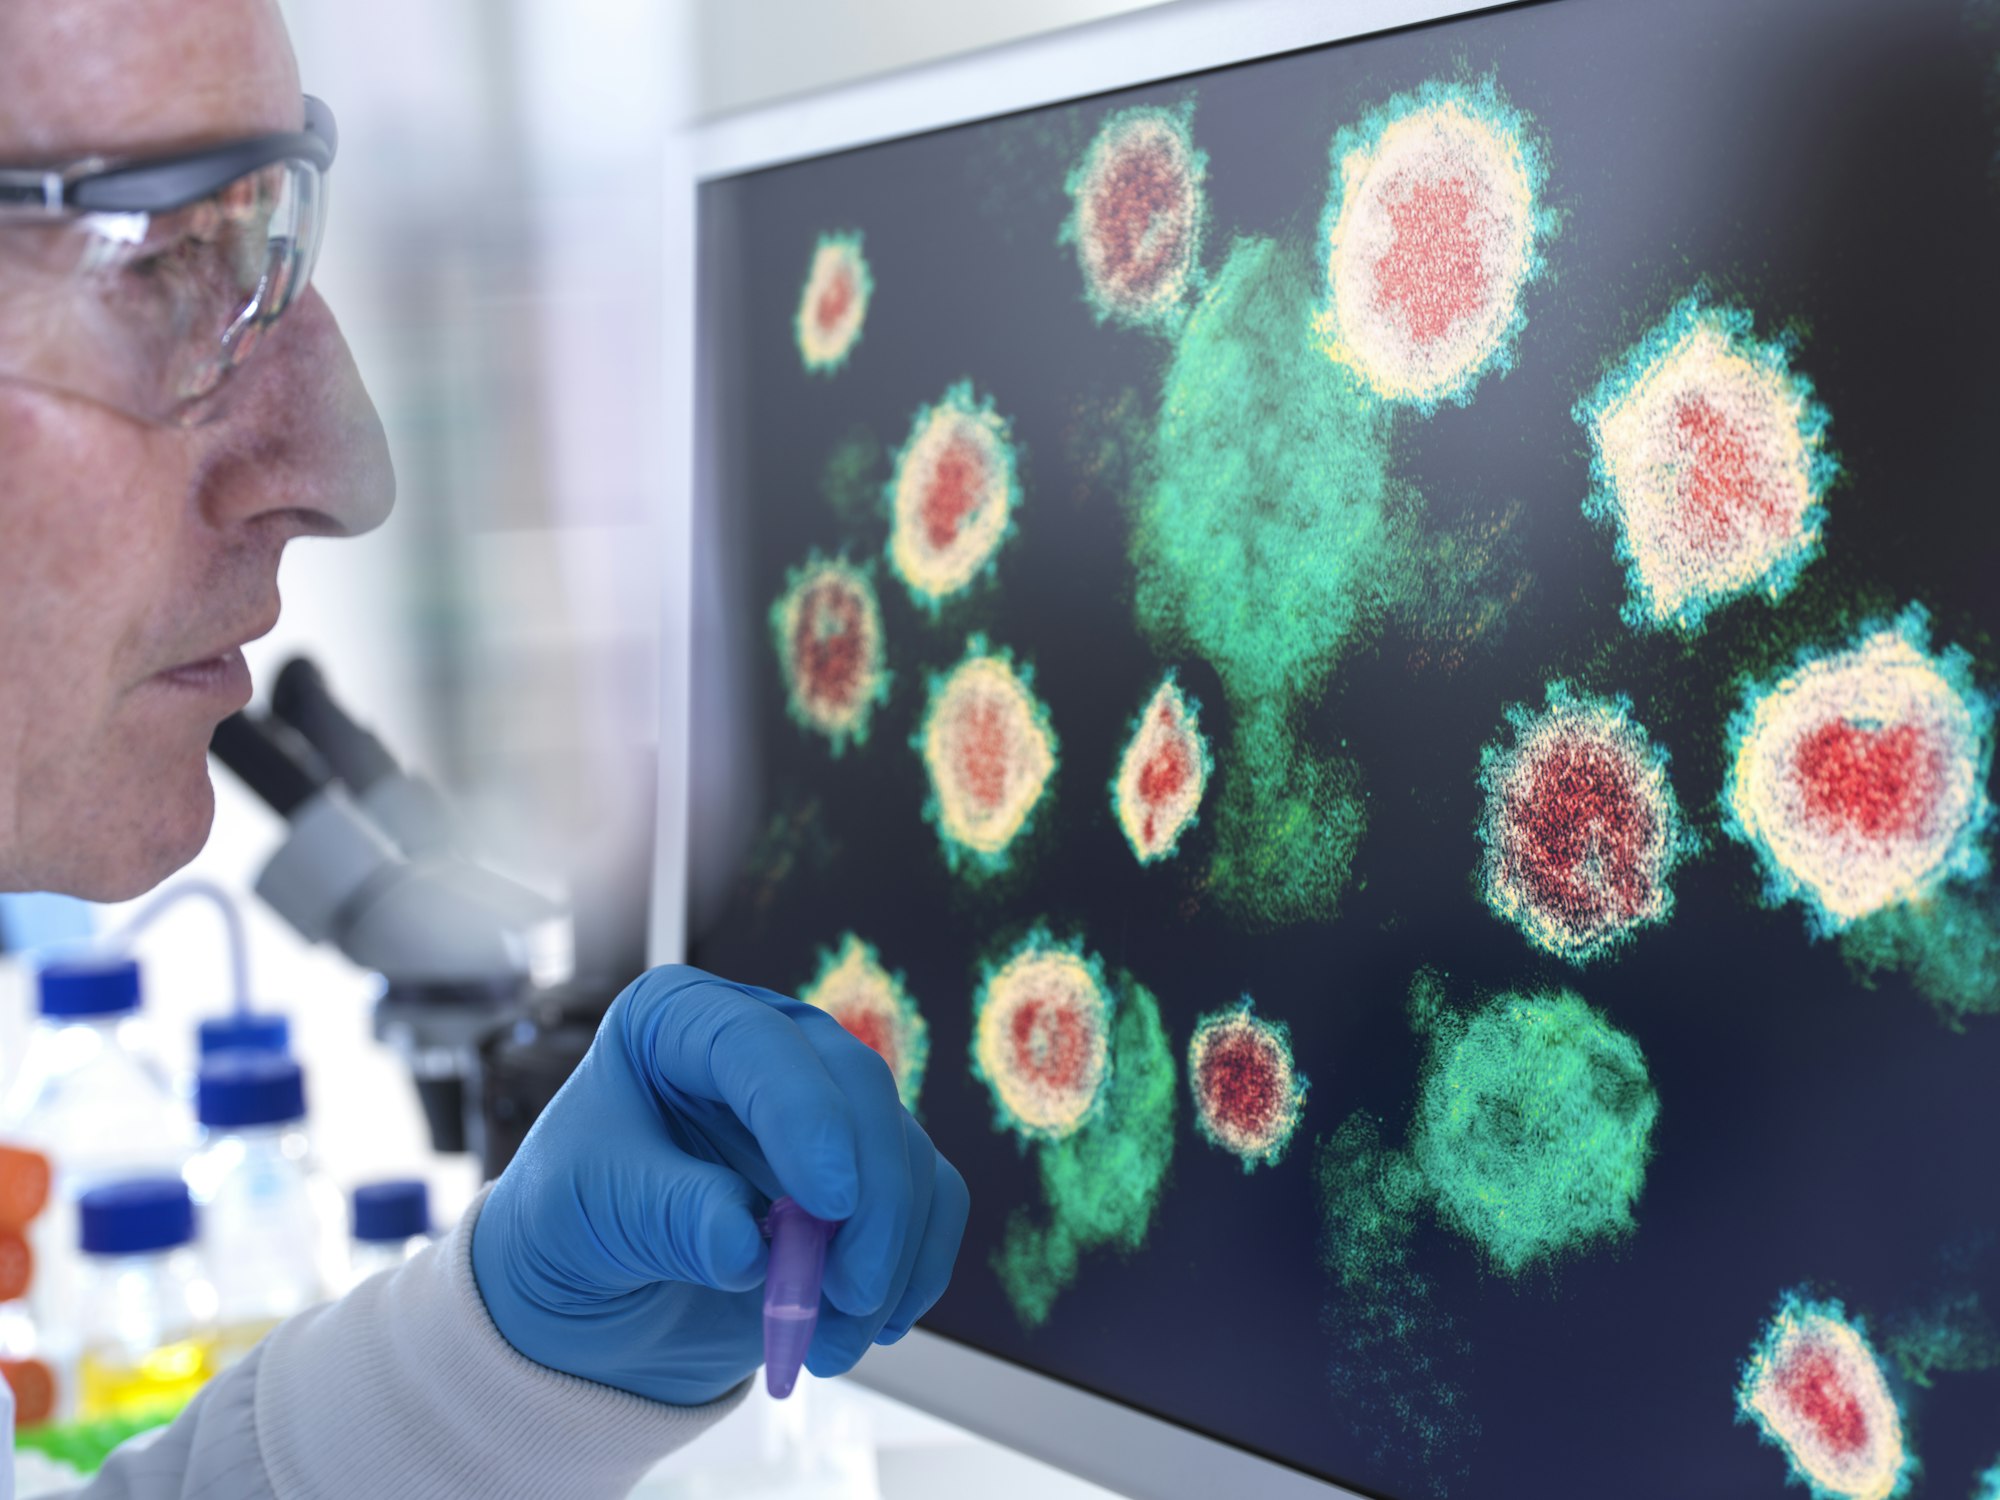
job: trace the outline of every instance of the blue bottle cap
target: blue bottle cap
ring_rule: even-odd
[[[51,1017],[78,1017],[121,1014],[137,1010],[140,1003],[139,967],[135,961],[129,960],[73,961],[49,964],[39,972],[40,1014]]]
[[[430,1232],[427,1185],[420,1180],[394,1180],[364,1185],[356,1188],[353,1195],[353,1235],[356,1240],[366,1242],[399,1242]]]
[[[289,1021],[285,1015],[277,1013],[233,1012],[225,1015],[205,1018],[198,1025],[199,1054],[203,1059],[222,1051],[245,1050],[285,1053],[289,1047]]]
[[[204,1127],[223,1128],[273,1124],[302,1119],[305,1113],[303,1074],[300,1065],[287,1054],[253,1049],[218,1052],[202,1059],[197,1084],[197,1118]]]
[[[194,1236],[194,1208],[186,1183],[177,1177],[137,1178],[108,1184],[84,1192],[79,1200],[82,1251],[89,1254],[108,1255],[133,1254],[168,1249],[191,1242]]]

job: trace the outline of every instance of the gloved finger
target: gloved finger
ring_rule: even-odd
[[[635,1288],[660,1282],[686,1283],[728,1292],[742,1292],[762,1284],[769,1254],[756,1218],[761,1199],[755,1188],[729,1168],[683,1154],[669,1144],[632,1151],[607,1150],[585,1156],[575,1174],[574,1186],[606,1263],[606,1282]]]
[[[928,1218],[921,1233],[918,1252],[902,1296],[881,1330],[877,1342],[892,1343],[904,1336],[919,1318],[933,1306],[947,1288],[969,1216],[969,1191],[960,1172],[946,1159],[937,1153],[935,1179]]]
[[[860,1189],[856,1209],[829,1242],[823,1289],[828,1303],[856,1317],[886,1317],[900,1288],[904,1247],[911,1234],[919,1191],[927,1204],[932,1162],[911,1160],[906,1125],[915,1128],[897,1093],[893,1077],[881,1056],[853,1038],[829,1016],[800,1016],[798,1026],[820,1052],[829,1072],[846,1092],[857,1137]]]
[[[922,1249],[921,1227],[928,1221],[935,1177],[936,1153],[915,1120],[904,1113],[906,1147],[913,1160],[923,1162],[929,1169],[912,1172],[912,1214],[907,1232],[897,1249],[895,1265],[888,1292],[878,1306],[859,1316],[831,1306],[822,1307],[820,1323],[808,1356],[808,1369],[825,1378],[848,1371],[876,1340],[892,1311],[898,1305]]]
[[[861,1186],[856,1133],[849,1098],[794,1020],[769,1004],[695,969],[656,970],[624,1019],[629,1050],[650,1071],[655,1089],[673,1089],[724,1105],[747,1127],[786,1192],[817,1217],[840,1220],[855,1214]]]

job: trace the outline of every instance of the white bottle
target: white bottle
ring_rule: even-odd
[[[151,1047],[139,1010],[139,967],[129,960],[51,963],[38,974],[40,1016],[28,1044],[20,1071],[0,1108],[0,1139],[44,1152],[52,1164],[50,1204],[29,1228],[36,1269],[25,1304],[41,1357],[51,1364],[64,1391],[58,1398],[58,1414],[69,1411],[68,1389],[79,1337],[77,1201],[83,1191],[103,1183],[148,1174],[179,1174],[194,1143],[194,1126]]]
[[[431,1228],[426,1184],[419,1180],[395,1180],[362,1185],[354,1190],[349,1271],[346,1284],[351,1287],[381,1271],[395,1269],[429,1244]]]
[[[184,1170],[187,1183],[201,1212],[202,1241],[218,1294],[217,1369],[236,1362],[278,1322],[332,1294],[341,1207],[337,1191],[315,1168],[306,1131],[303,1074],[298,1062],[283,1053],[242,1050],[214,1053],[203,1060],[197,1084],[197,1114],[203,1129],[203,1144]]]

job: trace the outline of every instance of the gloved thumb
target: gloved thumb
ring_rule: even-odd
[[[762,1198],[750,1184],[727,1167],[693,1158],[667,1147],[624,1162],[607,1177],[605,1212],[589,1214],[605,1250],[636,1286],[664,1281],[688,1283],[727,1292],[743,1292],[763,1283],[768,1252],[755,1216]]]

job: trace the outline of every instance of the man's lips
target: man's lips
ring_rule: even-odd
[[[252,684],[249,669],[239,649],[231,647],[216,655],[176,666],[156,674],[155,680],[171,688],[230,701],[234,712],[248,703],[252,695]]]

